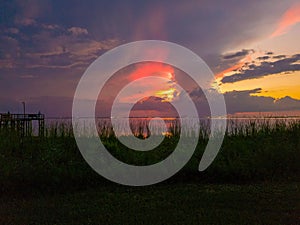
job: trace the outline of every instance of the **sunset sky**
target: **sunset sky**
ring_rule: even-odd
[[[49,116],[71,116],[72,98],[80,78],[89,65],[103,53],[121,44],[139,40],[161,40],[173,42],[188,48],[200,56],[209,66],[215,75],[216,80],[211,82],[212,89],[218,87],[225,97],[228,113],[300,110],[300,4],[298,0],[236,1],[232,0],[224,1],[145,1],[82,1],[34,0],[28,1],[17,0],[13,1],[1,1],[0,6],[0,112],[22,112],[21,102],[25,101],[29,112],[41,111]],[[182,97],[173,86],[174,82],[182,85],[195,101],[203,101],[202,91],[177,68],[162,64],[142,63],[121,70],[108,83],[99,98],[99,113],[107,113],[114,97],[126,83],[137,78],[154,74],[167,78],[171,81],[164,86],[147,85],[147,92],[142,94],[149,96],[147,104],[142,102],[140,108],[145,107],[150,110],[157,110],[150,105],[166,110],[170,109],[159,102],[171,102]],[[123,103],[131,100],[129,96],[122,99]],[[160,54],[160,49],[156,50]]]

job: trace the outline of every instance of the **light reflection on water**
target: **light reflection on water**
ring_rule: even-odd
[[[271,128],[277,124],[282,124],[289,125],[296,122],[300,122],[300,114],[297,110],[295,114],[287,113],[282,114],[276,113],[240,113],[226,116],[228,118],[215,118],[217,121],[227,119],[227,133],[232,134],[236,132],[246,132],[249,128],[257,130],[267,127]],[[154,127],[151,133],[149,130],[149,121],[156,118],[143,118],[129,118],[130,122],[130,127],[133,134],[137,136],[137,135],[141,134],[145,137],[149,136],[150,134],[162,134],[156,132],[161,132],[161,127]],[[210,132],[210,118],[200,118],[199,120],[195,118],[183,118],[188,126],[181,129],[184,133],[189,135],[194,132],[193,129],[198,120],[200,122],[200,135],[207,136]],[[163,134],[165,135],[180,134],[180,118],[162,118],[165,122],[167,129]],[[111,134],[113,130],[110,118],[96,118],[96,122],[99,134],[106,136]],[[46,118],[46,127],[62,126],[60,125],[65,123],[65,127],[72,127],[72,118]],[[83,132],[87,132],[89,128],[94,122],[94,118],[82,118],[77,121],[85,124],[86,130]],[[118,129],[121,130],[125,125],[126,118],[118,118]],[[123,132],[122,135],[130,135]]]

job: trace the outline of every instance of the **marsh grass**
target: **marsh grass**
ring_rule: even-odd
[[[229,121],[223,144],[219,153],[212,165],[204,172],[198,172],[198,166],[208,140],[209,128],[208,123],[203,123],[199,136],[199,142],[192,158],[179,174],[170,180],[186,180],[216,182],[254,182],[260,180],[299,180],[300,170],[300,121],[295,121],[251,120],[240,123],[234,120]],[[55,186],[70,187],[86,185],[105,181],[92,170],[82,157],[76,145],[71,124],[67,122],[53,122],[47,126],[44,137],[31,136],[21,138],[16,132],[1,129],[0,134],[0,181],[2,190],[17,189],[21,187],[48,188]],[[138,152],[127,148],[119,142],[109,123],[99,124],[99,135],[103,143],[113,156],[127,163],[138,165],[149,165],[160,161],[172,153],[180,137],[179,127],[177,123],[171,123],[164,141],[156,148],[148,152]],[[136,136],[142,139],[147,138],[148,132],[145,136],[145,123],[141,124],[136,123],[134,128]]]

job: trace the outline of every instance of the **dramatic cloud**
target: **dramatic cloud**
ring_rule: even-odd
[[[249,54],[250,53],[254,53],[254,50],[253,49],[247,50],[249,49],[243,49],[243,50],[233,53],[229,53],[224,55],[223,58],[224,59],[230,59],[243,57]]]
[[[262,61],[270,59],[270,56],[266,55],[267,56],[262,56],[257,58],[258,60],[262,60]]]
[[[297,54],[289,58],[287,58],[281,59],[274,62],[268,62],[264,61],[259,65],[252,64],[248,65],[248,68],[244,69],[242,69],[237,73],[233,75],[224,77],[221,81],[223,83],[231,83],[243,80],[252,79],[258,78],[275,74],[287,72],[298,71],[300,70],[300,66],[299,62],[300,58],[300,54]]]
[[[255,96],[256,93],[260,93],[262,89],[258,88],[257,89],[242,91],[235,91],[224,93],[225,103],[226,103],[227,113],[232,114],[238,112],[258,112],[283,111],[300,110],[300,101],[289,97],[288,96],[280,99],[276,99],[269,97]],[[189,93],[189,94],[195,103],[199,112],[201,116],[209,115],[209,109],[207,101],[201,89],[195,89]]]
[[[15,17],[21,20],[27,18],[54,24],[64,25],[64,27],[79,27],[85,29],[94,37],[100,37],[104,39],[118,38],[126,42],[147,39],[158,39],[172,41],[183,45],[190,48],[205,58],[210,54],[222,53],[231,49],[256,40],[272,32],[273,27],[265,25],[274,23],[279,15],[284,13],[287,4],[289,7],[291,0],[283,2],[279,0],[269,1],[240,1],[230,0],[223,2],[214,0],[194,1],[180,1],[176,0],[171,3],[157,0],[149,1],[88,1],[83,4],[78,0],[74,0],[71,5],[69,1],[35,1],[29,4],[20,2],[18,5],[19,10],[15,13],[12,9],[10,14],[15,14]]]
[[[163,101],[163,100],[164,99],[152,96],[142,100],[135,104],[130,113],[130,117],[178,117],[178,114],[175,108],[168,102]]]
[[[0,68],[39,68],[43,67],[50,68],[62,68],[60,69],[73,68],[84,69],[88,65],[104,51],[112,48],[117,45],[118,41],[116,39],[100,40],[100,41],[92,39],[87,30],[80,27],[71,27],[67,29],[56,24],[48,24],[38,23],[31,19],[29,23],[26,19],[21,23],[19,23],[17,28],[10,28],[0,32],[0,37],[1,41],[0,45],[1,49],[0,56]],[[1,35],[3,31],[4,35]]]
[[[246,64],[247,66],[248,61],[251,60],[251,56],[248,55],[243,58],[238,60],[238,61],[234,58],[224,63],[224,61],[223,64],[224,64],[223,67],[224,69],[220,70],[222,71],[218,73],[215,75],[215,78],[220,79],[222,78],[228,73],[236,72],[237,71],[244,67]]]
[[[258,112],[279,111],[300,110],[300,101],[287,97],[277,100],[271,97],[263,97],[250,95],[262,91],[258,88],[253,90],[245,91],[236,91],[225,93],[225,98],[227,110],[228,113],[245,112]]]
[[[9,102],[18,108],[19,102],[25,100],[30,108],[35,110],[40,109],[50,115],[70,115],[71,105],[71,99],[81,76],[85,70],[95,59],[108,50],[120,44],[138,40],[155,39],[174,42],[189,48],[204,59],[219,79],[229,82],[237,80],[266,76],[270,73],[294,70],[298,68],[298,64],[288,56],[275,55],[271,52],[261,51],[265,52],[265,56],[260,55],[251,48],[268,36],[276,29],[279,16],[285,13],[290,16],[283,17],[281,21],[294,21],[279,26],[284,32],[296,22],[297,15],[286,10],[297,0],[249,1],[242,1],[230,0],[221,2],[216,0],[188,1],[175,0],[171,2],[157,0],[147,1],[89,1],[83,2],[79,0],[70,1],[28,0],[0,1],[0,96],[8,98],[0,100],[1,111],[9,108]],[[126,73],[109,83],[99,108],[108,115],[112,100],[115,95],[127,82],[139,77],[141,72],[149,72],[152,68],[142,67],[135,72],[130,76],[126,77]],[[168,67],[160,68],[166,77],[170,77],[172,81],[183,85],[189,92],[195,85],[185,77],[172,72]],[[166,87],[159,90],[162,97],[167,96],[172,86],[170,82]],[[204,101],[201,94],[192,91],[193,98],[200,102]],[[276,51],[276,54],[283,54],[290,55],[294,53]],[[152,50],[160,57],[159,49]],[[258,56],[258,62],[252,63],[252,54],[255,61]],[[153,86],[147,84],[151,90]],[[273,48],[267,48],[275,52]]]
[[[288,57],[285,55],[277,55],[272,57],[275,59],[282,59]]]

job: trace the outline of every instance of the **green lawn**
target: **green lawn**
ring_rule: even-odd
[[[158,185],[145,187],[128,187],[111,184],[105,184],[82,190],[65,191],[60,193],[50,192],[40,192],[33,194],[18,194],[0,197],[0,224],[7,224],[277,224],[300,224],[300,183],[263,183],[247,185],[225,184],[200,184],[191,182],[186,184],[172,183],[166,183]]]

